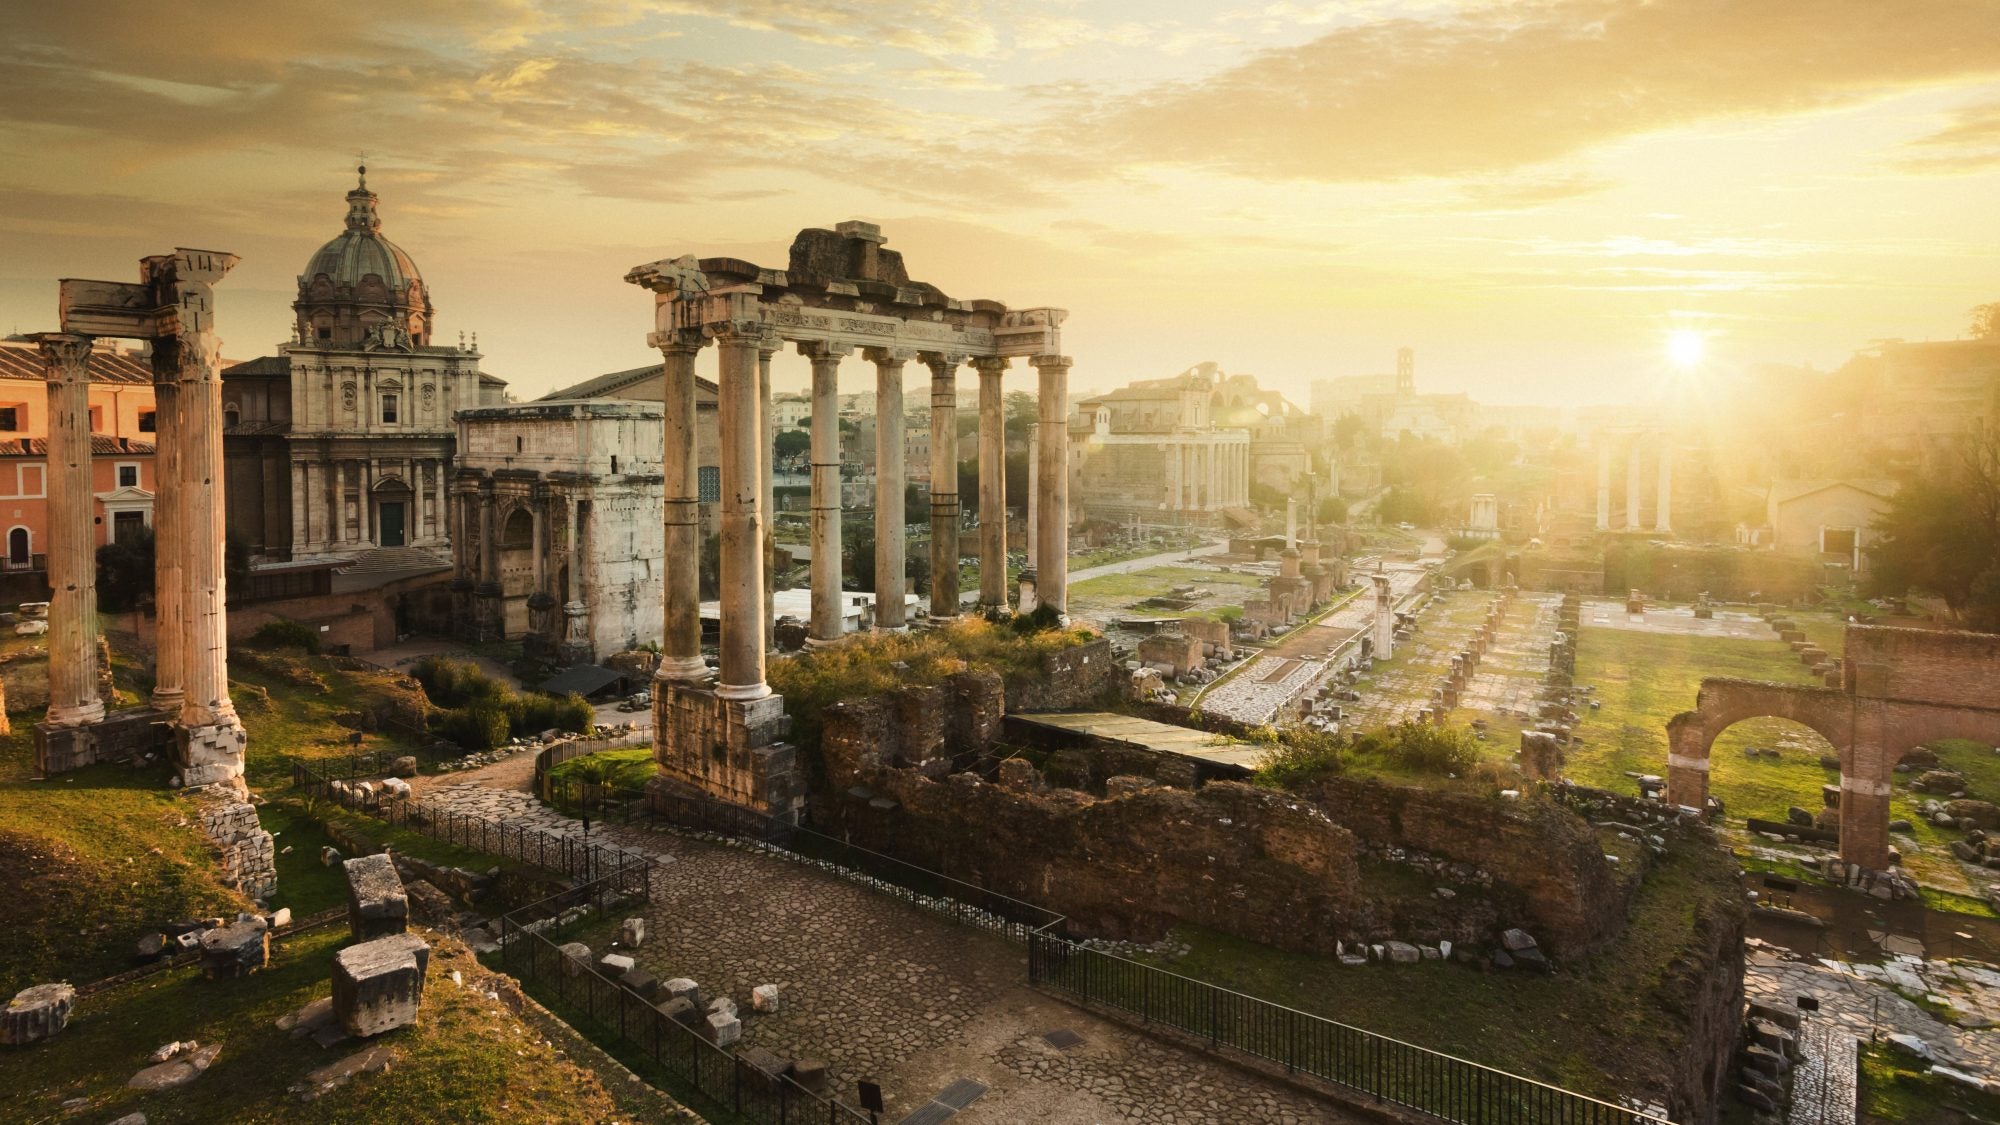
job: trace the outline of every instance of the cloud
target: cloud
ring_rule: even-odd
[[[1439,19],[1389,19],[1338,28],[1304,45],[1266,51],[1209,78],[1164,85],[1131,97],[1101,100],[1092,114],[1089,144],[1117,162],[1199,167],[1236,175],[1342,182],[1473,176],[1537,165],[1628,137],[1730,119],[1795,114],[1845,106],[1912,88],[2000,75],[2000,35],[1991,34],[1995,12],[1991,0],[1822,0],[1818,3],[1742,3],[1737,0],[1528,0],[1518,4],[1481,6]]]
[[[1961,108],[1946,128],[1907,144],[1895,164],[1902,170],[1930,174],[1961,174],[1981,172],[2000,168],[2000,100]]]
[[[1462,184],[1459,189],[1468,209],[1495,211],[1521,211],[1600,194],[1616,186],[1616,181],[1583,172],[1539,176],[1484,177]]]

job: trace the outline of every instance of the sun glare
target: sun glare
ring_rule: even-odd
[[[1695,366],[1702,360],[1705,349],[1705,342],[1701,333],[1691,329],[1677,329],[1669,334],[1667,342],[1667,355],[1676,367],[1685,369]]]

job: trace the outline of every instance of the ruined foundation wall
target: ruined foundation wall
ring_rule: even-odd
[[[1031,680],[1021,680],[1007,684],[1005,703],[1007,712],[1066,710],[1088,706],[1102,698],[1116,683],[1120,670],[1112,656],[1109,638],[1100,638],[1050,654],[1044,659],[1041,677]]]
[[[1933,631],[1869,626],[1850,626],[1845,632],[1844,689],[1855,697],[1904,701],[1934,705],[1980,709],[2000,709],[1995,689],[2000,683],[2000,635]]]

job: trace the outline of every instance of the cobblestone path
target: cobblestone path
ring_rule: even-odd
[[[897,1121],[958,1077],[975,1078],[993,1089],[958,1118],[971,1122],[1301,1123],[1353,1121],[1330,1104],[1194,1051],[1151,1039],[1025,987],[1024,951],[1000,938],[978,933],[830,874],[743,846],[642,829],[594,825],[590,838],[653,854],[667,865],[647,912],[649,937],[634,956],[661,979],[684,976],[700,983],[704,997],[731,995],[744,1010],[744,1046],[763,1045],[786,1057],[818,1057],[828,1062],[833,1089],[851,1104],[856,1079],[875,1078],[889,1097],[888,1121]],[[528,793],[486,787],[469,774],[426,795],[458,811],[574,834],[578,823],[540,806]],[[781,1011],[765,1016],[749,1012],[749,990],[767,982],[780,985]],[[1041,1035],[1067,1027],[1085,1040],[1067,1051],[1048,1046]],[[599,953],[609,950],[615,919],[579,937]]]
[[[1799,996],[1809,995],[1819,1000],[1820,1012],[1804,1016],[1812,1024],[1834,1024],[1863,1041],[1875,1034],[1908,1033],[1928,1043],[1937,1061],[1993,1083],[2000,1082],[2000,1025],[2000,971],[1965,961],[1928,960],[1901,955],[1883,964],[1850,963],[1828,959],[1801,959],[1758,942],[1746,956],[1746,993],[1749,998],[1791,1008]],[[1936,998],[1950,1007],[1967,1026],[1943,1022],[1903,994]]]

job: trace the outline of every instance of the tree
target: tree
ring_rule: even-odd
[[[2000,300],[1975,306],[1971,309],[1971,336],[1980,339],[2000,339]]]
[[[808,431],[796,429],[785,429],[777,432],[774,443],[774,451],[777,458],[790,459],[806,455],[810,449],[810,435]]]
[[[1024,444],[1028,441],[1029,429],[1039,418],[1039,403],[1036,395],[1025,391],[1011,391],[1004,394],[1004,431],[1009,445]]]
[[[1336,446],[1343,450],[1353,449],[1360,445],[1367,433],[1367,423],[1359,414],[1350,414],[1341,416],[1334,424],[1333,435]]]
[[[107,612],[123,612],[138,608],[151,600],[154,586],[155,548],[154,534],[150,527],[140,527],[117,537],[114,541],[99,548],[96,553],[97,591],[100,607]]]
[[[1962,436],[1937,471],[1909,476],[1878,522],[1879,540],[1869,553],[1873,567],[1869,590],[1880,595],[1900,596],[1914,590],[1938,596],[1973,629],[2000,632],[2000,430],[1986,423]]]

